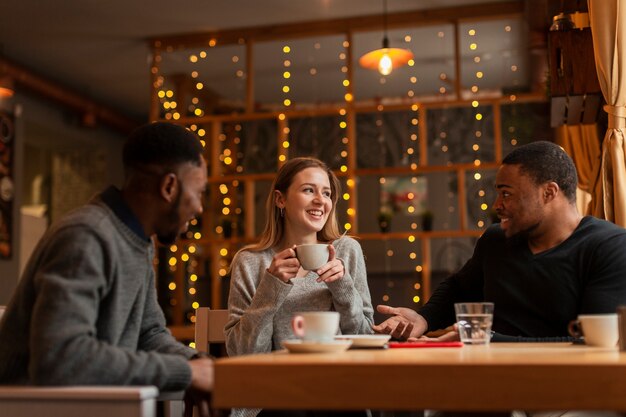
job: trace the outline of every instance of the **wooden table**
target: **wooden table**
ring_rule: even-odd
[[[328,354],[290,354],[285,351],[221,359],[216,362],[215,406],[219,408],[250,407],[281,409],[354,409],[413,410],[425,409],[489,411],[519,409],[529,410],[600,409],[626,411],[626,354],[610,348],[599,348],[560,343],[540,344],[508,344],[438,348],[355,350]]]

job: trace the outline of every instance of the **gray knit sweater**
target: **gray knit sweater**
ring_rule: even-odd
[[[183,390],[191,383],[191,371],[187,361],[195,352],[176,341],[166,329],[162,311],[157,303],[153,266],[154,251],[152,242],[142,238],[126,226],[100,198],[96,198],[87,205],[74,211],[49,229],[36,248],[0,323],[0,384],[76,385],[154,385],[163,390]]]
[[[344,277],[328,284],[316,282],[317,275],[310,271],[305,277],[291,279],[288,284],[267,272],[275,252],[270,249],[258,252],[246,250],[239,252],[233,260],[229,299],[229,320],[225,328],[227,352],[231,356],[270,351],[280,349],[282,341],[294,338],[290,324],[291,318],[296,312],[309,311],[338,311],[340,315],[340,330],[342,334],[372,334],[373,311],[362,250],[357,241],[349,237],[344,237],[332,243],[336,249],[336,257],[343,262],[345,269]]]

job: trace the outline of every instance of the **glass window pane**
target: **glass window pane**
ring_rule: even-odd
[[[427,120],[429,147],[428,159],[429,165],[444,165],[462,163],[473,163],[477,160],[484,162],[491,162],[495,160],[493,126],[493,110],[491,106],[480,106],[476,108],[467,107],[433,108],[427,110]]]
[[[243,213],[244,199],[244,181],[234,180],[233,181],[223,182],[214,187],[212,206],[213,208],[213,216],[204,216],[205,219],[209,218],[213,221],[213,225],[212,229],[218,238],[242,237],[246,231],[244,229],[245,225]]]
[[[460,47],[462,59],[462,82],[464,89],[469,90],[477,97],[485,94],[518,91],[530,91],[530,76],[527,63],[528,57],[527,26],[522,16],[513,18],[462,23],[459,28],[460,32]],[[477,91],[471,90],[472,85],[478,87]]]
[[[255,44],[255,56],[264,56],[264,60],[254,60],[255,80],[255,101],[261,109],[271,109],[276,110],[314,104],[327,103],[336,103],[344,100],[345,88],[343,84],[345,73],[342,69],[345,65],[345,59],[344,36],[326,36],[306,39],[292,39],[283,41],[261,42]],[[290,104],[286,105],[284,100],[290,100]]]
[[[390,175],[382,177],[371,175],[362,175],[357,179],[358,207],[357,215],[360,233],[407,232],[424,230],[423,219],[423,214],[426,209],[435,213],[435,229],[446,221],[444,217],[439,215],[439,200],[446,198],[446,194],[441,192],[441,186],[436,182],[449,173],[430,173],[425,175],[401,176]],[[442,212],[447,213],[447,206],[443,206]]]
[[[480,230],[484,229],[496,221],[497,217],[492,208],[496,196],[495,187],[495,181],[496,169],[484,170],[468,171],[465,176],[466,186],[467,214],[467,227],[471,230]]]
[[[176,112],[183,116],[201,116],[207,114],[216,114],[244,110],[246,97],[245,52],[245,45],[230,45],[213,48],[191,49],[163,53],[160,68],[163,94],[167,94],[168,90],[172,91],[172,97],[165,96],[161,98],[161,116],[168,119]],[[172,102],[176,102],[176,108],[170,108]]]
[[[537,140],[545,140],[549,141],[553,140],[553,131],[549,124],[550,122],[550,109],[548,101],[536,103],[517,103],[501,106],[502,130],[502,156],[504,157],[516,147]]]
[[[423,300],[423,293],[421,247],[421,242],[418,238],[414,243],[407,244],[406,240],[392,239],[381,239],[369,240],[361,239],[360,243],[367,261],[368,275],[368,281],[373,305],[385,304],[415,308],[421,305]],[[378,323],[386,318],[376,313],[374,322]]]
[[[226,122],[222,124],[222,132],[219,138],[221,146],[220,160],[222,164],[221,170],[225,174],[235,174],[274,173],[277,168],[278,155],[277,150],[277,123],[275,119],[263,119],[259,120],[235,122]]]
[[[458,202],[458,184],[456,170],[449,172],[435,172],[424,174],[428,182],[428,196],[426,208],[432,213],[432,218],[433,230],[455,230],[460,228],[460,224]]]
[[[418,130],[418,111],[396,111],[384,112],[380,111],[371,113],[358,113],[356,118],[357,126],[357,167],[362,168],[407,167],[413,164],[417,164],[419,160]]]
[[[341,165],[346,165],[347,146],[341,141],[345,134],[345,129],[340,128],[340,123],[344,119],[338,115],[336,116],[306,117],[289,119],[289,131],[290,137],[289,154],[289,158],[307,156],[318,158],[328,164],[331,168],[335,170],[339,169]]]

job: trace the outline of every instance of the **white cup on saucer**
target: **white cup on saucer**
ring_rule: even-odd
[[[325,311],[323,312],[317,311],[315,312],[307,312],[297,313],[292,319],[291,324],[294,334],[299,338],[306,342],[310,342],[325,343],[332,342],[334,337],[337,333],[339,328],[339,312]]]

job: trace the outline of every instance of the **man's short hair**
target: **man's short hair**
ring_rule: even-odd
[[[564,194],[570,202],[575,202],[576,198],[577,178],[577,174],[575,166],[569,155],[559,146],[551,142],[545,141],[536,141],[519,147],[515,149],[504,158],[502,163],[509,165],[519,165],[522,172],[530,177],[537,185],[552,181],[557,183]]]
[[[124,145],[123,152],[123,159],[124,169],[127,175],[136,169],[144,169],[148,167],[159,168],[173,172],[180,164],[191,163],[197,166],[201,165],[203,147],[195,134],[182,126],[164,122],[156,122],[140,126],[131,133]]]

